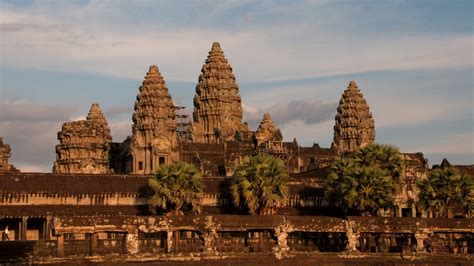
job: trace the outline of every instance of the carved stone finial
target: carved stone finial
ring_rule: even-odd
[[[272,121],[270,114],[267,112],[265,112],[263,118],[263,120]]]
[[[159,70],[157,66],[155,65],[151,65],[149,68],[148,74],[154,73],[152,74],[159,73]]]
[[[375,141],[375,133],[374,120],[368,106],[366,101],[357,86],[355,81],[351,81],[341,97],[337,110],[337,114],[335,118],[336,122],[334,128],[334,139],[331,147],[339,153],[348,152],[352,152]]]
[[[98,103],[93,103],[86,118],[88,120],[98,120],[101,122],[99,123],[107,124],[107,121],[103,113],[102,112],[100,107]]]
[[[357,88],[357,85],[355,80],[351,80],[349,83],[348,89],[349,88]]]
[[[221,50],[221,47],[219,42],[213,42],[211,50],[216,50],[217,49]]]

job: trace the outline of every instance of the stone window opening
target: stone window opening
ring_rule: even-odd
[[[143,170],[143,163],[144,162],[140,161],[138,163],[138,170]]]
[[[159,165],[161,165],[165,164],[166,160],[166,158],[162,156],[160,156],[159,159]]]
[[[345,250],[347,245],[347,237],[345,233],[335,232],[336,233],[316,232],[310,232],[296,231],[288,234],[288,245],[291,250],[295,251],[316,252],[339,252]]]

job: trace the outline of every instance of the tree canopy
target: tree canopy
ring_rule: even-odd
[[[249,214],[268,215],[276,214],[277,208],[284,205],[288,197],[288,174],[284,162],[281,160],[268,155],[259,155],[252,157],[245,157],[241,165],[239,165],[234,174],[234,178],[230,187],[230,191],[233,198],[234,205],[239,208],[245,209]]]
[[[149,200],[149,205],[152,212],[156,212],[156,208],[159,208],[167,214],[180,215],[190,211],[200,213],[201,207],[201,203],[203,196],[203,183],[200,172],[194,165],[178,162],[171,164],[166,164],[159,167],[157,174],[149,179],[148,183],[150,188],[154,191],[154,195]]]
[[[472,214],[474,207],[474,183],[473,178],[464,173],[459,172],[458,170],[452,167],[448,167],[446,168],[440,168],[432,170],[428,178],[424,180],[420,180],[417,184],[420,189],[419,199],[425,210],[432,213],[436,217],[452,217],[452,211],[457,208],[462,208],[465,213]]]
[[[390,145],[378,144],[371,144],[353,153],[345,155],[342,159],[333,162],[331,166],[331,170],[326,179],[325,193],[328,199],[344,209],[346,213],[356,211],[363,215],[370,216],[377,215],[377,212],[382,208],[392,207],[394,194],[399,188],[401,184],[404,171],[404,162],[400,155],[398,148]]]

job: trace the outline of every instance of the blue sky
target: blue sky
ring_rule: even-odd
[[[219,41],[236,75],[244,106],[244,118],[255,129],[264,112],[268,110],[281,129],[286,140],[297,138],[300,144],[310,145],[315,141],[325,148],[330,146],[337,103],[348,82],[354,79],[366,98],[375,119],[377,142],[394,144],[404,152],[423,152],[431,164],[439,163],[444,157],[457,164],[474,164],[473,109],[474,66],[473,49],[473,1],[404,0],[380,1],[340,1],[336,0],[292,1],[78,1],[0,1],[1,70],[0,75],[0,134],[12,147],[12,163],[24,171],[50,171],[55,158],[54,147],[58,142],[56,136],[62,123],[85,116],[92,102],[99,102],[109,121],[114,140],[120,142],[129,134],[134,101],[143,77],[151,64],[158,65],[176,102],[191,110],[195,84],[212,42]]]

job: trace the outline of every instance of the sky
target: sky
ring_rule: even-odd
[[[375,118],[376,142],[396,145],[403,152],[422,152],[432,165],[440,163],[445,156],[452,164],[474,164],[474,96],[473,1],[451,0],[381,0],[241,1],[168,1],[76,0],[66,1],[0,0],[0,135],[12,148],[11,163],[23,171],[50,172],[55,158],[55,147],[62,123],[84,118],[93,102],[99,103],[109,122],[114,142],[120,142],[130,135],[134,102],[140,85],[150,65],[157,64],[165,80],[175,103],[187,107],[187,112],[192,112],[192,101],[200,71],[213,42],[218,41],[234,71],[242,99],[245,119],[254,131],[265,112],[270,112],[288,142],[296,138],[301,145],[319,144],[323,147],[330,147],[333,136],[334,119],[338,101],[351,80],[356,80]]]

